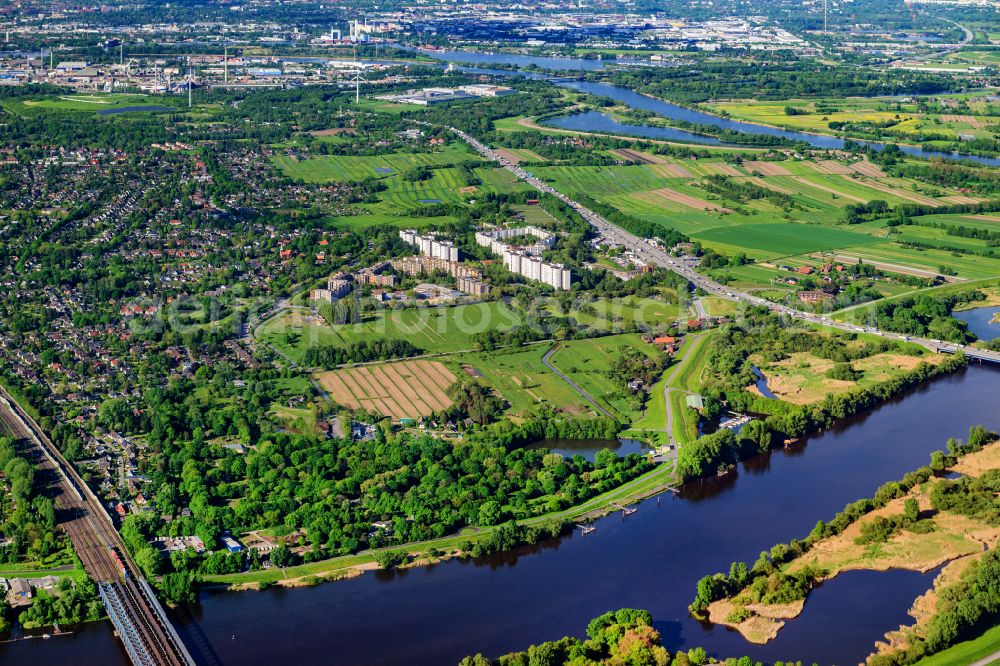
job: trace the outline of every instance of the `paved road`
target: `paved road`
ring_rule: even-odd
[[[837,321],[828,316],[804,312],[782,304],[777,304],[760,297],[722,285],[699,273],[694,268],[696,262],[689,257],[674,257],[668,254],[653,240],[641,238],[622,229],[534,176],[526,170],[511,162],[465,132],[449,126],[450,131],[456,134],[482,155],[496,162],[538,191],[552,195],[571,207],[593,226],[602,236],[633,251],[636,256],[647,263],[666,268],[686,278],[693,284],[707,293],[718,297],[765,307],[776,313],[810,323],[852,332],[865,332],[877,334],[887,338],[914,342],[936,352],[954,353],[960,350],[971,358],[1000,364],[1000,352],[992,352],[965,345],[927,338],[906,336],[901,334],[881,331],[871,326],[863,326]]]
[[[595,408],[601,414],[609,418],[615,418],[612,414],[598,404],[591,396],[551,363],[550,359],[559,348],[559,344],[556,344],[542,356],[542,363],[551,371],[564,381]]]
[[[690,342],[690,346],[685,354],[685,358],[674,368],[668,377],[664,387],[663,396],[665,401],[666,413],[666,430],[670,444],[674,446],[675,451],[678,444],[673,434],[673,413],[671,407],[670,393],[675,392],[690,393],[689,391],[671,386],[684,365],[684,361],[696,353],[697,349],[704,341],[704,336],[689,336]]]
[[[708,317],[708,315],[700,298],[695,298],[693,301],[693,306],[696,312],[696,316],[700,319],[704,319]]]

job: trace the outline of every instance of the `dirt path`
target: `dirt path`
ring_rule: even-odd
[[[609,418],[615,418],[612,414],[602,407],[585,391],[557,368],[549,361],[554,354],[560,348],[559,344],[556,344],[542,356],[542,362],[548,369],[559,377],[572,388],[601,414]]]

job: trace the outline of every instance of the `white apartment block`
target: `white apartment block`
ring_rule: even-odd
[[[510,271],[521,275],[528,279],[541,282],[559,290],[570,290],[572,279],[571,271],[561,264],[552,263],[548,262],[519,250],[505,249],[501,256],[505,265]]]
[[[419,234],[414,230],[401,230],[399,233],[401,239],[405,242],[412,245],[417,246],[421,254],[434,258],[457,262],[459,259],[459,250],[452,242],[438,239],[432,236],[427,236]]]
[[[531,280],[542,282],[558,290],[569,290],[572,282],[572,272],[563,265],[543,261],[540,257],[545,249],[551,248],[555,242],[555,236],[540,228],[530,226],[499,229],[475,233],[475,240],[481,247],[488,247],[493,253],[502,257],[504,265],[512,272],[519,274]],[[535,237],[539,240],[530,246],[522,247],[511,247],[502,241],[527,235]]]

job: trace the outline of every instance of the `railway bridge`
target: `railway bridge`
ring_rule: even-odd
[[[15,437],[25,441],[37,457],[38,468],[56,473],[58,481],[54,500],[58,519],[68,535],[87,572],[96,583],[103,603],[131,661],[137,666],[194,666],[195,662],[183,643],[152,590],[129,555],[110,517],[98,499],[34,421],[7,392],[0,388],[0,424]]]

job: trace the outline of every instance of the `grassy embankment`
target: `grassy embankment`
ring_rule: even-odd
[[[979,637],[953,646],[941,652],[918,661],[916,666],[967,666],[1000,651],[1000,625],[989,630]]]

